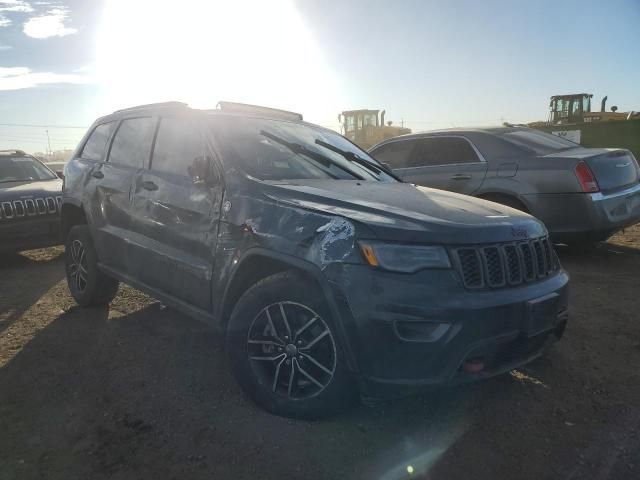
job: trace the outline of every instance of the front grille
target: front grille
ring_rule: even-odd
[[[531,282],[545,278],[552,274],[560,267],[551,243],[547,237],[536,238],[538,239],[493,245],[473,246],[457,248],[453,249],[453,256],[466,288],[473,289],[492,289],[518,285]]]
[[[26,217],[30,217],[44,215],[50,215],[59,214],[62,199],[59,195],[55,197],[44,197],[33,199],[6,201],[0,202],[0,221],[17,220]]]

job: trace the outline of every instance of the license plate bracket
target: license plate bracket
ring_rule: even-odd
[[[540,334],[555,327],[557,320],[557,311],[559,294],[552,293],[545,296],[527,302],[527,314],[524,329],[525,334],[530,337]]]

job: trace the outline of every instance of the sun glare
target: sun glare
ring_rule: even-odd
[[[218,100],[239,101],[301,111],[308,118],[317,121],[335,119],[340,107],[335,81],[301,16],[292,1],[213,1],[183,0],[179,2],[113,0],[107,3],[98,39],[97,68],[102,90],[100,109],[106,111],[137,104],[171,100],[184,101],[195,107],[214,107]]]

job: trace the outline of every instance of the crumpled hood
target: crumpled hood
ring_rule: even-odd
[[[381,239],[398,241],[456,244],[491,243],[543,236],[547,233],[544,225],[532,216],[505,206],[468,196],[404,183],[387,183],[367,181],[305,180],[294,180],[285,182],[261,182],[265,195],[281,203],[341,216],[366,225]]]
[[[10,182],[0,183],[0,201],[4,201],[23,200],[31,198],[50,197],[56,197],[61,195],[62,189],[62,180],[56,179],[41,181],[30,181]]]

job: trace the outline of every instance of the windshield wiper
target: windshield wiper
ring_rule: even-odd
[[[401,180],[395,175],[386,168],[380,165],[377,165],[364,159],[353,152],[341,149],[333,145],[316,138],[315,143],[334,152],[339,154],[349,161],[355,163],[364,167],[378,175],[383,172],[397,180]]]
[[[286,147],[296,154],[307,157],[319,163],[328,168],[333,165],[359,180],[364,180],[363,177],[343,166],[326,156],[308,149],[303,145],[288,141],[261,129],[260,134],[273,141]],[[330,176],[337,178],[329,173],[325,171]]]

